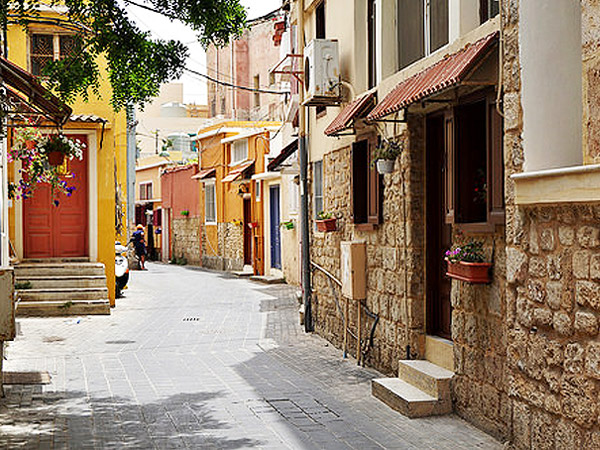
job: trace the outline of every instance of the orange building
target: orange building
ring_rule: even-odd
[[[200,212],[202,235],[202,263],[204,267],[233,271],[250,270],[257,275],[264,275],[263,244],[264,234],[262,201],[264,196],[262,181],[252,179],[253,175],[266,171],[266,158],[270,150],[270,135],[282,125],[277,122],[249,122],[231,121],[221,123],[202,129],[194,139],[198,142],[200,154],[199,163],[199,171],[193,178],[200,180]]]

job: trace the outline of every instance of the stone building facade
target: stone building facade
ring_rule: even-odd
[[[201,248],[201,225],[198,217],[182,217],[180,218],[173,218],[171,225],[172,241],[172,260],[180,260],[185,259],[187,264],[198,265],[202,265]]]

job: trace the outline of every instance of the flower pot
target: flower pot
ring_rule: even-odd
[[[493,264],[489,263],[480,263],[460,261],[456,262],[452,262],[446,259],[447,263],[447,271],[446,275],[451,278],[475,284],[491,283],[491,277],[490,270]]]
[[[376,164],[377,170],[379,174],[389,174],[393,172],[394,168],[395,160],[391,160],[379,159],[376,162]]]
[[[48,153],[48,161],[51,166],[59,166],[63,164],[64,160],[64,153],[56,151],[55,151]]]
[[[332,218],[329,219],[317,220],[316,219],[317,231],[322,232],[336,231],[336,220],[338,219]]]
[[[36,142],[31,140],[27,140],[26,142],[25,140],[25,147],[30,150],[34,149],[36,145]]]

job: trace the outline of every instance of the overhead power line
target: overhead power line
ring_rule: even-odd
[[[288,95],[291,93],[288,91],[279,91],[262,89],[258,89],[245,86],[236,85],[232,83],[225,82],[189,68],[185,68],[184,70],[195,75],[202,77],[210,81],[220,85],[226,86],[237,89],[260,93],[278,95]]]

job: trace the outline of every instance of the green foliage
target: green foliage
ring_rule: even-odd
[[[66,58],[48,63],[42,72],[47,78],[47,86],[66,102],[71,104],[78,95],[88,98],[90,91],[99,97],[101,57],[106,58],[109,82],[113,88],[111,102],[115,110],[119,110],[128,104],[142,105],[157,95],[161,84],[179,77],[183,72],[188,51],[184,44],[175,40],[152,39],[148,33],[140,30],[117,0],[52,0],[53,4],[64,4],[69,9],[64,19],[52,19],[53,23],[75,34],[76,41],[73,52]],[[180,20],[195,31],[200,42],[205,46],[211,43],[220,46],[226,45],[230,40],[241,34],[245,27],[246,12],[238,0],[138,0],[140,4],[174,20]],[[15,0],[8,11],[8,2],[0,2],[0,22],[18,24],[26,28],[31,24],[47,22],[36,9],[44,0]]]
[[[330,212],[320,211],[317,215],[317,220],[325,220],[333,218],[333,214]]]
[[[32,283],[29,281],[25,281],[23,282],[15,282],[14,287],[15,290],[24,290],[31,289],[32,287]]]
[[[456,245],[445,252],[446,259],[453,263],[461,261],[468,262],[485,262],[485,258],[483,248],[483,242],[473,240],[461,245]]]
[[[395,160],[401,153],[404,147],[403,143],[395,140],[386,139],[384,138],[375,149],[372,154],[371,167],[374,167],[378,159],[389,160]]]

